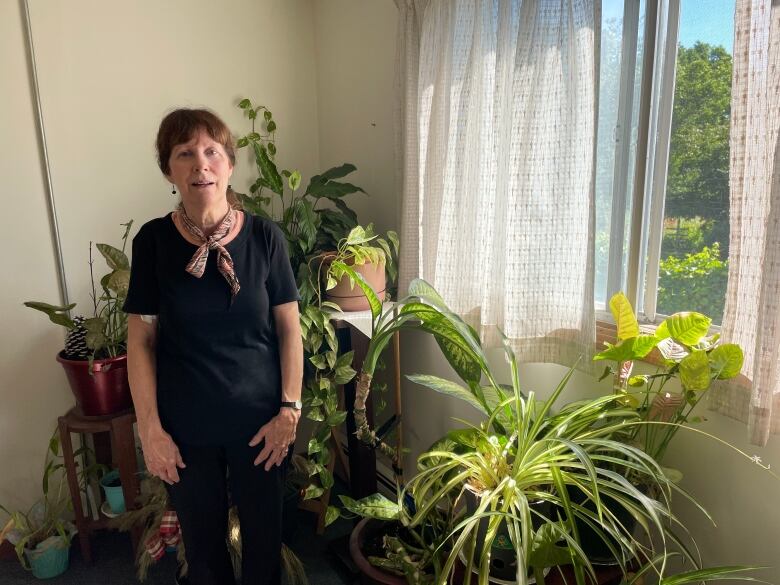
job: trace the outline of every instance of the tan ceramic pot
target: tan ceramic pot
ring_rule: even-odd
[[[360,287],[356,286],[352,287],[348,277],[344,276],[333,289],[326,291],[325,296],[326,300],[336,303],[344,311],[362,311],[370,309],[368,302]],[[382,301],[385,297],[386,285],[385,264],[379,264],[367,263],[362,265],[353,265],[352,268],[361,275]]]

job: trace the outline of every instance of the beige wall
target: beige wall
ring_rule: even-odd
[[[3,0],[0,4],[0,76],[3,86],[0,111],[0,175],[4,179],[3,198],[4,214],[0,242],[4,257],[0,295],[0,327],[3,337],[0,347],[0,492],[0,504],[13,508],[31,503],[39,489],[47,440],[56,425],[56,416],[66,410],[73,400],[53,357],[62,346],[64,335],[44,317],[22,306],[22,301],[40,298],[57,302],[58,296],[55,262],[48,224],[43,179],[38,148],[19,2]]]
[[[395,43],[397,11],[393,0],[314,0],[319,144],[320,162],[322,169],[348,162],[355,164],[358,170],[346,180],[363,188],[370,195],[356,194],[348,197],[348,202],[358,214],[361,223],[374,222],[378,231],[398,230],[398,188],[396,184],[394,160],[394,139]]]

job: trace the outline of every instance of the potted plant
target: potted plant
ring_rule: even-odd
[[[499,385],[484,355],[476,332],[451,312],[427,282],[414,281],[399,313],[381,313],[381,305],[358,275],[352,276],[368,297],[374,311],[373,335],[359,379],[355,411],[361,412],[370,387],[373,364],[388,335],[399,328],[412,327],[430,332],[465,385],[431,376],[414,376],[410,379],[439,392],[465,400],[485,415],[481,424],[454,431],[418,459],[419,471],[405,486],[399,486],[398,504],[368,500],[343,503],[353,512],[370,517],[392,519],[411,531],[413,541],[385,537],[385,561],[376,564],[385,567],[394,560],[393,569],[412,583],[447,583],[461,560],[465,568],[463,582],[469,583],[475,567],[480,585],[490,582],[495,543],[501,536],[509,545],[516,583],[526,583],[532,573],[537,583],[544,582],[544,568],[570,563],[577,583],[596,578],[595,569],[581,543],[578,524],[589,526],[610,549],[626,579],[637,561],[650,563],[663,580],[666,576],[666,565],[655,561],[681,554],[698,569],[674,578],[703,581],[730,572],[725,568],[702,569],[674,530],[679,523],[669,508],[672,494],[682,493],[658,463],[643,450],[624,441],[624,430],[645,425],[635,410],[621,406],[618,394],[554,407],[573,372],[569,372],[547,400],[541,401],[521,393],[516,359],[508,344],[504,345],[511,368],[511,386]],[[391,452],[362,420],[358,434],[372,446]],[[642,532],[639,536],[622,522],[616,511],[621,509],[637,520]],[[653,486],[650,495],[625,478],[630,474],[638,478],[640,485]],[[585,494],[585,501],[575,501],[569,496],[572,487]],[[472,497],[471,507],[462,503]],[[680,545],[679,554],[670,547]],[[419,538],[419,530],[429,538]]]
[[[11,512],[1,505],[0,509],[10,516],[10,529],[5,532],[5,538],[13,544],[18,558],[24,568],[30,570],[36,578],[44,579],[57,576],[67,570],[69,563],[69,553],[71,541],[76,532],[75,526],[67,519],[70,502],[58,436],[56,429],[50,440],[46,455],[42,483],[42,497],[32,505],[28,512],[18,511]],[[104,470],[104,466],[97,464],[91,464],[79,470],[79,481],[81,488],[85,489],[90,479]],[[81,447],[73,455],[90,454],[88,447]]]
[[[606,367],[602,378],[612,375],[614,392],[622,406],[634,410],[645,425],[634,427],[626,431],[625,441],[639,446],[656,460],[662,461],[671,441],[680,428],[700,420],[690,415],[715,380],[731,379],[739,375],[743,362],[743,353],[739,344],[721,343],[719,333],[709,335],[712,319],[698,312],[681,312],[668,317],[650,334],[641,334],[636,316],[628,300],[623,293],[617,293],[611,298],[609,305],[616,324],[617,342],[609,345],[592,359],[596,361],[605,360],[615,363]],[[655,349],[659,352],[660,366],[651,374],[633,374],[634,364]],[[674,380],[681,389],[668,389],[667,384]],[[674,471],[674,476],[679,478],[679,472]]]
[[[58,306],[36,301],[27,301],[25,305],[48,315],[51,321],[68,329],[64,349],[59,352],[56,359],[64,368],[72,391],[84,414],[88,416],[97,416],[115,413],[133,407],[127,376],[127,316],[122,309],[129,285],[130,263],[124,251],[132,224],[132,220],[125,224],[121,250],[107,244],[98,243],[96,247],[107,263],[109,270],[99,281],[100,293],[96,289],[93,269],[92,242],[89,248],[89,260],[92,290],[93,313],[91,317],[69,317],[70,312],[77,305]]]
[[[100,485],[105,494],[107,504],[112,515],[117,515],[126,512],[126,506],[120,478],[119,470],[112,470],[101,477],[100,481]]]
[[[398,240],[396,232],[389,231],[386,239],[374,234],[373,223],[365,227],[355,226],[348,235],[340,240],[334,252],[323,254],[320,259],[316,284],[318,297],[322,297],[322,283],[325,285],[324,298],[336,304],[344,311],[362,311],[370,309],[367,298],[359,288],[355,288],[354,281],[341,269],[341,265],[350,265],[372,289],[379,300],[384,301],[386,297],[387,281],[393,282],[397,274],[394,260],[398,253]]]

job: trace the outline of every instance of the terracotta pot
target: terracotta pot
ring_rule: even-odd
[[[356,526],[351,533],[349,545],[350,554],[353,561],[361,572],[360,581],[361,585],[407,585],[406,579],[386,573],[371,565],[362,552],[366,539],[380,531],[384,523],[368,518],[363,518]]]
[[[127,354],[112,358],[93,361],[93,374],[89,370],[89,362],[85,360],[71,360],[64,358],[61,351],[56,358],[64,368],[73,393],[85,416],[104,416],[132,408],[132,401],[127,374]]]
[[[344,311],[362,311],[371,309],[368,302],[360,287],[356,286],[352,288],[348,277],[344,276],[334,288],[325,292],[326,300],[336,303]],[[353,265],[352,268],[362,276],[382,301],[385,297],[386,285],[385,264],[366,263],[361,265]]]

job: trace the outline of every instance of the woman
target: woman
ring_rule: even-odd
[[[282,232],[274,223],[234,209],[228,201],[229,181],[236,161],[232,138],[226,125],[210,111],[181,109],[168,114],[161,123],[157,138],[158,167],[182,199],[175,212],[147,222],[134,238],[130,285],[124,309],[128,314],[128,371],[147,471],[165,481],[181,526],[192,585],[234,583],[226,542],[228,493],[238,509],[242,541],[242,582],[247,585],[280,583],[283,463],[294,440],[300,412],[303,355],[297,301],[299,297]]]

